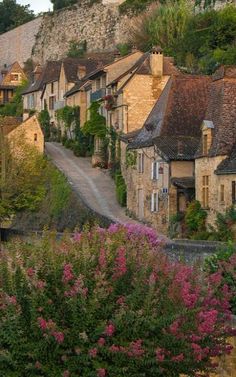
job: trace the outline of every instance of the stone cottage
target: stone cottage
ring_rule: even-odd
[[[1,69],[0,74],[0,105],[11,101],[13,97],[15,91],[17,87],[19,87],[27,78],[23,70],[18,62],[16,62],[10,66],[5,66]]]
[[[225,212],[227,208],[236,202],[235,184],[236,180],[236,66],[228,66],[226,67],[220,67],[213,76],[213,80],[210,87],[210,98],[206,113],[201,128],[201,138],[198,150],[196,156],[195,172],[196,178],[196,198],[207,211],[208,215],[208,223],[214,224],[217,212]]]
[[[153,226],[161,232],[166,233],[171,216],[185,211],[187,204],[195,196],[194,160],[201,135],[200,127],[204,118],[208,102],[209,92],[209,81],[208,77],[192,76],[179,74],[169,78],[165,87],[150,114],[147,118],[141,131],[122,135],[121,169],[127,186],[127,207],[131,214],[143,221]]]

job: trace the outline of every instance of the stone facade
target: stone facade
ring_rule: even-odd
[[[87,51],[109,51],[113,50],[117,44],[127,41],[128,37],[128,31],[131,20],[125,15],[120,15],[118,7],[118,3],[113,3],[104,4],[100,2],[91,5],[85,0],[79,4],[50,14],[45,14],[39,31],[37,35],[36,42],[33,49],[33,59],[38,62],[43,63],[47,60],[57,60],[65,57],[68,50],[70,41],[75,40],[79,42],[86,41],[87,47]]]
[[[7,136],[10,141],[10,143],[13,143],[14,151],[17,149],[17,142],[18,138],[23,136],[28,144],[32,145],[32,146],[36,147],[39,152],[42,153],[44,152],[44,136],[37,118],[38,117],[34,116],[29,118],[20,125],[17,126],[14,130],[10,132]]]
[[[224,213],[232,204],[232,181],[236,181],[236,174],[221,175],[217,175],[214,173],[218,166],[227,156],[217,156],[215,157],[204,157],[196,159],[195,164],[196,188],[196,199],[199,200],[203,207],[203,176],[209,176],[209,205],[207,209],[208,215],[207,220],[209,224],[214,225],[215,219],[218,212]],[[222,194],[221,189],[222,185],[224,188],[223,200],[220,199]]]

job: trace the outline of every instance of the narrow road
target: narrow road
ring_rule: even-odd
[[[116,222],[124,223],[136,222],[125,215],[125,210],[118,204],[115,193],[115,186],[114,182],[107,171],[103,171],[98,168],[92,168],[91,163],[91,158],[81,158],[74,156],[73,152],[65,148],[60,143],[49,142],[51,143],[46,143],[46,152],[53,162],[64,174],[73,188],[75,190],[91,209],[104,216]]]

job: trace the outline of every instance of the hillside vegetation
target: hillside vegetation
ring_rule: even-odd
[[[236,7],[233,5],[229,5],[219,10],[209,9],[197,13],[195,9],[190,2],[185,0],[173,1],[168,0],[164,4],[154,7],[148,12],[138,18],[136,23],[133,27],[131,41],[134,44],[140,49],[144,51],[148,50],[154,45],[161,45],[166,55],[173,56],[178,66],[185,68],[190,73],[200,73],[211,74],[221,64],[236,64]]]

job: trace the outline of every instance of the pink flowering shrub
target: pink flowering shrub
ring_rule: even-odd
[[[161,250],[163,242],[150,228],[134,225],[113,225],[108,229],[95,228],[75,235],[73,240],[66,236],[58,242],[53,237],[45,238],[41,244],[32,245],[21,243],[12,244],[0,257],[0,376],[53,376],[112,377],[173,377],[183,373],[189,376],[195,376],[203,372],[206,376],[216,368],[211,357],[231,352],[231,348],[226,339],[233,331],[226,322],[230,319],[229,302],[231,294],[227,285],[221,285],[217,275],[205,276],[203,272],[183,265],[170,263]]]

